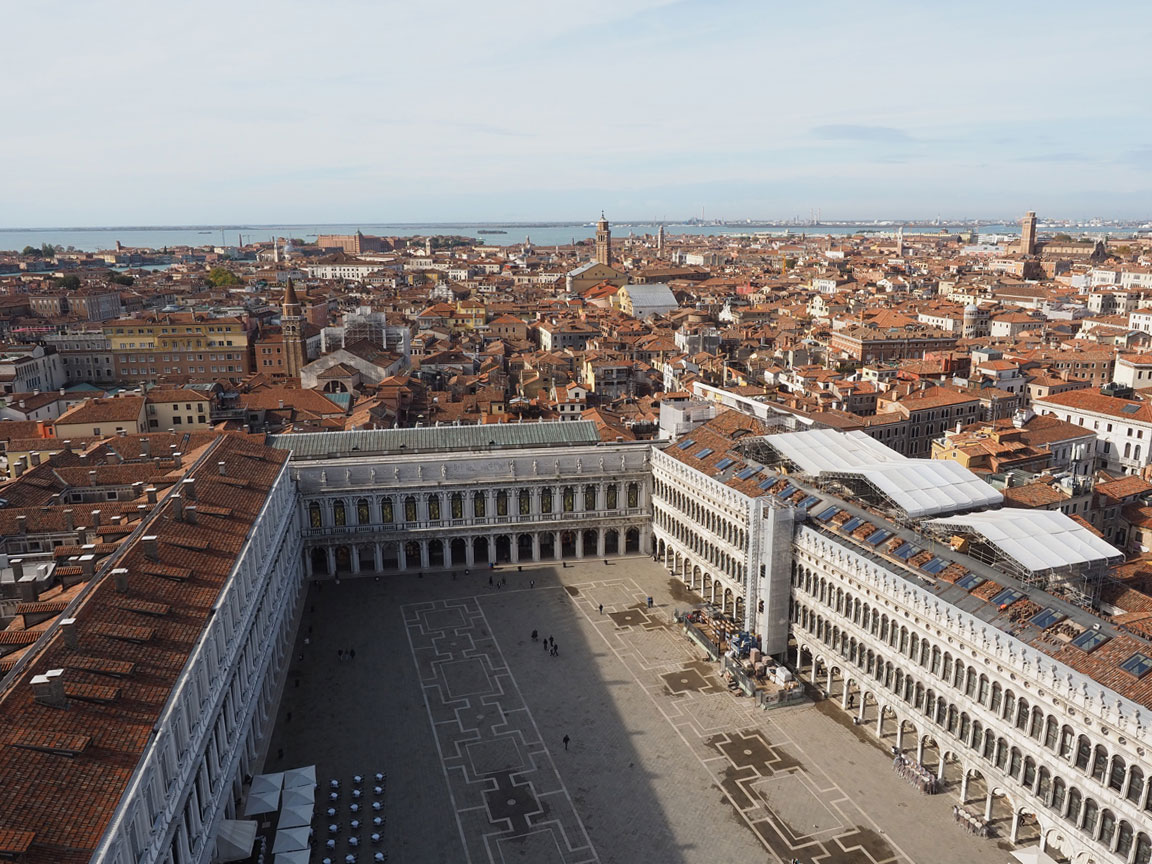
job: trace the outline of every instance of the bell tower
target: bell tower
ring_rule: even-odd
[[[610,266],[611,252],[611,235],[608,221],[602,212],[600,220],[596,223],[595,244],[595,259],[597,263],[607,266]]]
[[[298,377],[305,362],[302,307],[298,299],[291,279],[289,279],[284,294],[281,318],[281,325],[286,372],[289,377]]]
[[[1036,233],[1037,219],[1034,211],[1028,211],[1022,221],[1021,228],[1020,254],[1030,256],[1036,254]]]

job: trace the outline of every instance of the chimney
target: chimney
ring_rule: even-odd
[[[118,436],[122,438],[126,437],[128,431],[123,428],[119,428],[117,431]]]
[[[146,558],[153,561],[158,561],[158,537],[155,535],[147,535],[142,538]]]
[[[149,486],[144,490],[149,504],[154,505],[157,501],[157,489],[153,486]]]
[[[18,596],[21,602],[36,602],[39,598],[39,590],[34,579],[30,577],[26,579],[20,579],[17,583]]]
[[[135,481],[131,487],[133,499],[138,499],[142,494],[144,489],[144,485],[142,481]]]
[[[98,528],[101,524],[101,510],[97,509],[91,511],[91,516],[92,526]]]
[[[62,388],[59,388],[59,395],[61,396],[65,396],[66,394],[66,390],[64,387],[60,387]]]
[[[85,554],[80,556],[79,560],[83,576],[85,580],[91,579],[94,574],[95,558],[94,554]]]
[[[90,482],[90,486],[97,486],[97,472],[94,470],[89,470],[88,475]]]
[[[194,478],[187,478],[182,483],[184,496],[189,501],[196,501],[195,482]]]
[[[142,438],[140,441],[140,451],[143,456],[147,458],[151,457],[150,439]]]
[[[127,568],[114,568],[112,572],[115,590],[119,593],[128,593],[128,574],[129,572]]]
[[[63,447],[65,452],[72,453],[72,442],[70,439],[66,439],[63,443]]]
[[[33,691],[36,702],[52,707],[64,709],[68,707],[68,700],[64,692],[63,679],[63,669],[53,669],[44,674],[33,677],[32,682]]]
[[[78,650],[78,635],[76,627],[76,618],[69,618],[61,620],[60,624],[66,646],[73,650]]]
[[[18,515],[16,518],[17,527],[19,534],[27,534],[27,515]]]
[[[278,405],[279,409],[283,409],[285,406],[284,400],[280,399],[279,401],[278,399]]]
[[[223,461],[218,461],[217,466],[219,475],[226,476],[226,463]]]
[[[172,456],[174,463],[174,468],[182,468],[182,453],[178,452],[174,452]]]
[[[18,583],[23,577],[23,558],[11,558],[8,563],[13,572],[13,580]]]
[[[41,464],[41,455],[39,451],[31,451],[30,456],[31,466],[37,466]]]
[[[70,508],[63,510],[63,517],[66,530],[71,531],[75,530],[74,515],[74,510]]]
[[[184,500],[182,494],[174,494],[171,499],[174,510],[174,517],[176,521],[184,521]]]
[[[197,524],[197,508],[195,504],[189,504],[184,510],[184,517],[186,522],[190,524]]]
[[[14,478],[18,478],[26,471],[26,457],[21,457],[12,468],[12,471]]]

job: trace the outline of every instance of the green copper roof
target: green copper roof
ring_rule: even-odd
[[[454,451],[486,451],[494,449],[591,445],[601,443],[595,422],[582,420],[457,426],[440,426],[399,429],[271,435],[268,440],[272,447],[292,451],[294,459],[318,459],[347,457],[355,455],[375,455]]]

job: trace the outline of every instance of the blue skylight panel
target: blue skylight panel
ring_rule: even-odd
[[[1148,671],[1152,670],[1152,657],[1139,652],[1134,654],[1121,664],[1121,669],[1138,678],[1142,678]]]
[[[885,529],[879,529],[866,537],[866,542],[871,545],[875,546],[892,536],[892,532]]]
[[[987,581],[985,579],[972,573],[968,573],[955,582],[956,585],[966,591],[970,591]]]
[[[1006,588],[993,597],[991,601],[994,605],[1001,607],[1006,607],[1019,600],[1024,596],[1024,592],[1013,588]]]
[[[1086,653],[1090,653],[1108,641],[1110,641],[1110,637],[1097,630],[1089,629],[1073,640],[1072,644]]]
[[[826,522],[834,516],[840,511],[840,507],[832,506],[827,508],[815,516],[817,520]]]
[[[1039,629],[1043,630],[1063,620],[1067,617],[1049,606],[1030,619],[1030,623]]]
[[[801,501],[798,506],[801,508],[806,510],[816,504],[820,499],[816,496],[808,496]]]
[[[738,479],[745,480],[753,476],[760,471],[760,467],[746,467],[737,473],[736,476]]]
[[[676,445],[678,449],[682,450],[686,450],[695,444],[694,439],[689,438],[681,442]]]
[[[858,517],[853,517],[840,528],[845,533],[850,533],[864,523],[864,520]]]
[[[706,458],[714,452],[712,448],[704,448],[695,454],[695,458],[702,459]]]

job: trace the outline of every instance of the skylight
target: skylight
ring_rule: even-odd
[[[1082,650],[1086,653],[1090,653],[1111,639],[1110,637],[1097,630],[1087,630],[1071,642],[1072,644]]]
[[[1142,678],[1152,667],[1152,658],[1142,653],[1134,654],[1121,664],[1121,669],[1138,678]]]
[[[1049,606],[1037,614],[1030,619],[1030,623],[1042,630],[1047,628],[1065,619],[1067,617]]]

